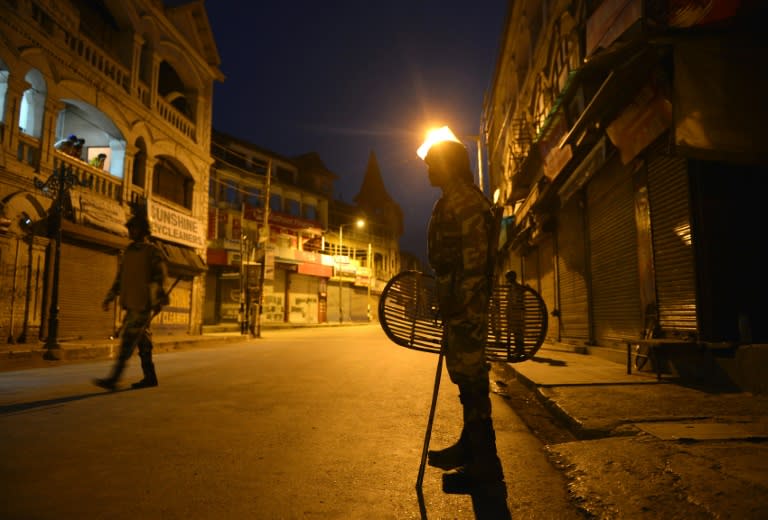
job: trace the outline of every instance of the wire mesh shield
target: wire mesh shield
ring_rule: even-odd
[[[417,271],[403,271],[390,280],[382,293],[379,303],[380,324],[388,337],[398,345],[417,350],[436,353],[440,352],[443,329],[438,312],[434,277]],[[532,358],[543,342],[548,325],[546,306],[538,294],[530,287],[517,284],[495,286],[490,302],[488,336],[485,355],[488,359],[517,362]]]
[[[441,348],[442,324],[438,315],[434,278],[417,271],[404,271],[392,278],[385,287],[379,302],[379,313],[381,326],[389,338],[398,345],[417,350],[439,353]]]
[[[513,283],[494,287],[489,308],[489,318],[488,337],[486,349],[486,357],[504,360],[508,362],[517,362],[532,358],[541,346],[546,336],[548,324],[548,318],[546,306],[542,298],[531,287]]]

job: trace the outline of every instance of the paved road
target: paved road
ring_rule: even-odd
[[[455,519],[474,518],[470,497],[442,494],[440,471],[428,467],[424,483],[424,504],[420,507],[414,490],[437,357],[397,347],[388,342],[377,325],[269,332],[258,340],[158,355],[156,359],[161,386],[152,389],[103,393],[87,382],[108,372],[109,362],[98,361],[0,374],[0,513],[1,519],[138,518],[232,518],[279,519],[308,518]],[[510,510],[516,518],[580,518],[568,502],[563,476],[549,464],[542,446],[498,395],[493,396],[499,450],[508,480]],[[433,434],[433,447],[446,445],[458,436],[460,411],[455,387],[444,376]],[[137,358],[132,359],[124,383],[140,379]]]

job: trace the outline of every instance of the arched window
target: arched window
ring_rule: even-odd
[[[159,159],[154,169],[152,181],[152,190],[153,194],[184,207],[190,209],[192,208],[192,197],[194,182],[190,175],[177,163],[171,158],[166,157]]]
[[[19,117],[19,126],[22,132],[36,138],[40,138],[42,131],[42,126],[47,89],[45,81],[42,74],[37,69],[31,69],[24,78],[30,86],[23,94]]]
[[[4,62],[0,59],[0,124],[5,123],[5,113],[8,83],[9,72],[7,67]]]
[[[186,96],[186,88],[180,77],[174,68],[165,61],[160,63],[158,83],[158,94],[162,97],[175,108],[190,119],[192,119],[192,110],[189,102]]]

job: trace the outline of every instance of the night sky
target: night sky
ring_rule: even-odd
[[[329,169],[339,176],[334,189],[335,197],[350,203],[359,190],[371,151],[375,152],[387,191],[403,209],[406,225],[400,248],[425,258],[426,224],[439,191],[428,184],[425,166],[415,153],[429,127],[448,124],[458,136],[476,136],[479,132],[484,95],[488,92],[496,65],[508,0],[457,1],[394,0],[374,2],[358,0],[295,0],[246,2],[207,0],[206,6],[226,80],[214,86],[213,127],[289,158],[315,150]],[[476,158],[475,144],[469,140],[470,157]]]

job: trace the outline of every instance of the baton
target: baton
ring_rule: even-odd
[[[428,450],[434,419],[442,371],[442,367],[444,354],[442,347],[439,353],[431,404],[428,421],[423,446],[420,465],[416,485],[416,489],[420,492],[422,488]]]

